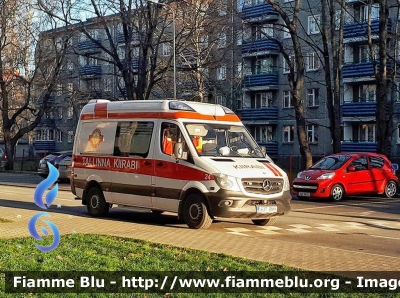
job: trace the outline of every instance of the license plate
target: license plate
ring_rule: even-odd
[[[267,213],[276,213],[277,211],[277,206],[260,206],[256,205],[256,213],[266,214]]]
[[[298,195],[301,196],[306,197],[310,197],[310,193],[308,192],[299,192]]]
[[[47,165],[45,164],[41,164],[40,167],[42,168],[46,168]]]

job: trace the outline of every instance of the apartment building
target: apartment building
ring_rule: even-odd
[[[282,54],[282,49],[291,55],[291,40],[281,18],[271,5],[262,0],[228,1],[214,1],[217,8],[213,10],[214,24],[219,20],[225,21],[212,28],[209,24],[197,32],[197,45],[180,43],[177,38],[176,59],[176,71],[177,97],[187,100],[198,100],[223,104],[235,110],[259,144],[266,147],[268,154],[285,166],[301,167],[301,158],[297,137],[295,116],[288,79],[288,65]],[[52,99],[53,107],[36,131],[35,149],[41,151],[64,150],[72,148],[74,132],[81,107],[91,98],[109,98],[113,100],[126,100],[126,90],[115,66],[106,62],[106,56],[93,39],[101,43],[107,40],[96,19],[90,19],[84,24],[92,34],[93,40],[76,30],[71,39],[71,50],[64,69],[64,75]],[[377,151],[376,132],[380,125],[376,121],[376,82],[373,72],[373,55],[367,43],[369,17],[371,21],[370,31],[373,42],[378,44],[379,4],[369,4],[361,1],[347,0],[345,9],[344,40],[344,62],[342,71],[341,110],[342,140],[342,151]],[[302,49],[305,66],[305,82],[302,96],[307,120],[306,133],[312,154],[316,158],[332,153],[332,141],[330,136],[325,83],[324,79],[326,68],[323,64],[321,55],[317,48],[321,45],[320,27],[321,11],[320,4],[304,1],[300,10],[298,32],[304,41]],[[391,159],[400,155],[399,106],[397,102],[387,111],[392,113]],[[172,97],[173,72],[170,66],[168,73],[153,89],[149,98],[159,98]],[[165,33],[167,40],[159,46],[160,66],[173,55],[171,28]],[[113,37],[121,50],[121,56],[126,46],[118,19],[112,18]],[[394,34],[398,19],[396,6],[391,6],[389,34]],[[133,66],[139,67],[139,55],[134,43],[140,44],[140,32],[132,42]],[[177,14],[176,23],[177,36],[183,37],[184,18]],[[200,60],[206,52],[198,50],[211,45],[213,49],[213,55],[208,55],[206,60]],[[280,5],[289,11],[293,8],[294,1],[284,0]],[[185,15],[194,16],[183,12],[190,8],[171,5],[172,9]],[[391,52],[394,47],[397,38],[390,38]],[[397,79],[395,79],[393,91],[397,93]],[[62,34],[62,28],[53,33]],[[187,30],[194,37],[193,31]]]
[[[270,4],[257,0],[248,0],[237,5],[243,20],[243,41],[241,47],[243,62],[243,106],[237,112],[259,144],[265,146],[269,154],[285,166],[292,164],[296,167],[302,167],[296,132],[295,114],[291,105],[291,96],[287,78],[289,70],[277,43],[280,43],[290,56],[290,37],[279,15]],[[344,62],[342,71],[341,98],[342,151],[377,151],[376,132],[380,124],[376,122],[376,82],[373,71],[373,59],[377,58],[379,38],[379,3],[369,4],[363,1],[346,0],[343,32],[344,36]],[[303,42],[303,54],[306,78],[303,93],[303,106],[305,107],[307,123],[306,132],[311,151],[315,158],[332,153],[332,141],[330,136],[325,83],[325,69],[321,55],[316,49],[322,46],[320,31],[321,3],[302,1],[299,17],[300,24],[297,31]],[[400,154],[399,149],[400,142],[399,131],[399,104],[395,102],[393,108],[388,109],[388,113],[393,112],[391,147],[391,159],[395,161]],[[389,34],[393,34],[398,14],[396,4],[390,7]],[[291,11],[294,1],[286,0],[279,3]],[[393,43],[398,39],[392,37],[389,42],[390,55],[397,57],[393,49]],[[338,6],[335,14],[338,31],[340,11]],[[369,27],[373,44],[372,51],[368,45]],[[395,81],[393,92],[399,92]],[[371,17],[371,26],[367,24]],[[392,60],[389,65],[394,65]],[[394,98],[398,98],[397,93]]]

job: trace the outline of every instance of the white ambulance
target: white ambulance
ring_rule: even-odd
[[[139,209],[159,213],[166,211],[175,213],[186,222],[189,227],[196,229],[209,227],[213,219],[222,218],[247,218],[257,225],[264,225],[273,223],[276,217],[289,212],[291,198],[288,177],[265,153],[265,148],[260,148],[235,114],[229,109],[219,105],[173,100],[124,101],[92,100],[83,108],[77,127],[73,151],[71,191],[87,206],[88,213],[93,216],[105,216],[113,204],[124,208]]]

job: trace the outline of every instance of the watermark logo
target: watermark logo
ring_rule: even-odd
[[[47,209],[54,201],[58,193],[58,183],[45,195],[45,205],[43,201],[43,196],[46,190],[54,184],[57,180],[59,176],[59,172],[51,163],[47,162],[47,165],[49,169],[49,174],[47,178],[37,185],[34,194],[34,203],[39,207],[43,209]],[[59,245],[60,239],[60,234],[57,226],[48,220],[43,220],[50,228],[54,236],[53,243],[49,246],[42,246],[36,243],[35,244],[36,247],[43,252],[49,252],[55,249]],[[36,225],[39,218],[43,216],[51,216],[46,212],[40,212],[31,218],[28,224],[28,229],[32,237],[38,240],[42,241],[43,239],[39,234],[36,229]],[[42,227],[41,230],[44,235],[48,236],[48,232],[46,228]]]

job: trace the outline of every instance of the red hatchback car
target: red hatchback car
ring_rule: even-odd
[[[389,198],[394,196],[397,192],[399,180],[395,173],[392,164],[385,155],[374,153],[340,153],[327,156],[308,169],[299,173],[293,182],[293,194],[298,196],[299,199],[304,198],[330,198],[335,201],[339,201],[346,195],[383,194]]]

